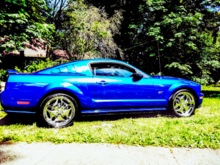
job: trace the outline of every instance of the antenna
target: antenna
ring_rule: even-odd
[[[159,42],[157,41],[158,54],[159,62],[159,69],[162,77],[161,64],[160,57],[159,46]]]

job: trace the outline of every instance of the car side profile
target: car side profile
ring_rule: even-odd
[[[28,74],[18,73],[12,70],[8,70],[9,76],[7,80],[5,89],[1,94],[1,102],[3,107],[7,113],[36,113],[38,121],[41,125],[52,127],[65,127],[71,125],[76,117],[80,114],[93,114],[118,112],[141,111],[152,111],[156,110],[163,111],[169,111],[180,117],[189,117],[194,113],[195,109],[201,106],[203,95],[201,92],[201,85],[191,81],[183,79],[170,77],[158,76],[152,77],[131,65],[121,61],[109,59],[91,59],[71,62]]]

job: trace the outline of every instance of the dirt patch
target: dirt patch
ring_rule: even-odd
[[[11,161],[17,158],[17,156],[15,155],[11,155],[2,151],[0,151],[0,164],[4,162]]]

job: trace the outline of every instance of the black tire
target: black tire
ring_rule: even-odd
[[[194,114],[196,107],[196,103],[197,101],[195,96],[190,90],[186,89],[181,89],[177,91],[170,97],[168,107],[168,111],[172,114],[178,117],[189,117]]]
[[[66,94],[62,93],[56,93],[58,94],[53,94],[46,97],[41,103],[36,113],[37,117],[37,126],[42,127],[62,128],[65,127],[72,126],[74,121],[78,115],[79,108],[78,105],[77,101],[72,97]],[[56,120],[60,120],[61,121],[56,121]],[[69,108],[70,110],[67,109]]]

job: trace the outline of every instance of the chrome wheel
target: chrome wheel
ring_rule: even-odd
[[[47,101],[43,109],[43,116],[47,123],[53,126],[54,127],[61,127],[69,123],[74,118],[75,114],[75,107],[73,102],[68,98],[64,96],[56,96]]]
[[[178,93],[175,97],[173,101],[173,109],[175,113],[179,116],[185,117],[189,116],[194,112],[195,108],[195,101],[194,97],[191,93],[187,92],[181,92],[179,93]]]

